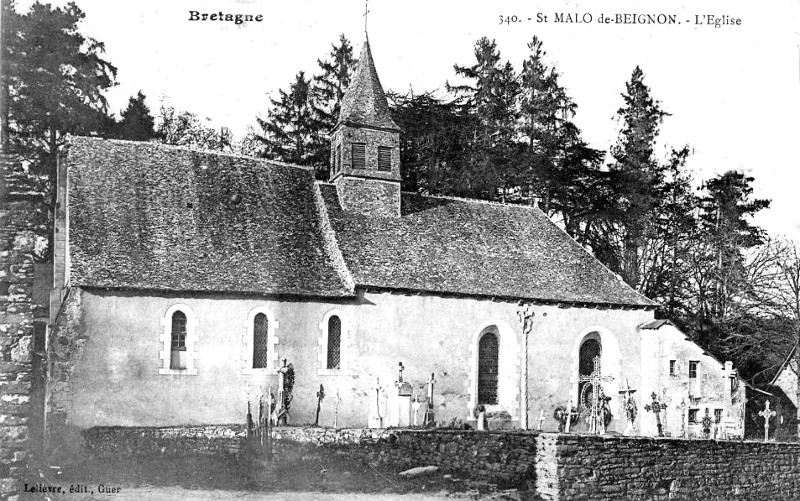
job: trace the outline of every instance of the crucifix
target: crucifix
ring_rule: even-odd
[[[666,409],[667,405],[662,403],[658,401],[658,396],[656,392],[653,392],[651,395],[652,403],[645,405],[645,410],[651,412],[655,413],[658,434],[659,438],[663,436],[663,428],[661,419],[660,415],[661,411]]]
[[[315,421],[314,425],[317,426],[319,425],[319,415],[321,408],[321,402],[325,397],[324,385],[320,384],[319,389],[316,393],[317,399],[317,403]]]
[[[761,411],[757,414],[764,418],[764,441],[769,441],[769,420],[776,415],[775,411],[770,409],[770,404],[769,400],[765,401],[765,409]]]
[[[628,379],[625,379],[625,387],[618,391],[622,397],[622,404],[625,414],[627,422],[627,426],[623,433],[626,436],[633,434],[635,420],[637,413],[637,409],[635,400],[632,395],[638,390],[630,388]]]
[[[605,401],[601,402],[601,400],[605,400],[601,386],[603,382],[609,382],[615,379],[611,376],[602,376],[600,365],[600,356],[595,356],[593,363],[593,370],[591,374],[587,376],[579,376],[579,382],[585,382],[591,385],[591,400],[590,405],[586,405],[585,399],[581,403],[589,408],[590,413],[587,417],[590,433],[600,434],[605,433],[604,406]]]

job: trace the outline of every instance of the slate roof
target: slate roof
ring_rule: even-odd
[[[69,181],[71,283],[79,286],[144,290],[233,292],[353,298],[357,286],[432,293],[642,307],[655,305],[616,277],[536,208],[402,193],[402,217],[370,217],[341,210],[335,185],[315,182],[311,170],[275,162],[196,151],[156,144],[72,137],[68,155]]]
[[[343,255],[355,282],[359,286],[550,301],[616,305],[651,306],[655,304],[629,287],[554,224],[538,209],[533,207],[424,196],[403,192],[401,218],[380,218],[342,211],[334,184],[320,184]]]
[[[356,70],[353,78],[344,95],[340,111],[339,122],[363,125],[386,129],[400,130],[391,117],[386,97],[375,68],[368,41],[364,41]]]
[[[353,285],[325,227],[321,200],[311,171],[299,167],[259,160],[200,152],[150,143],[71,137],[68,153],[69,184],[71,284],[106,288],[271,293],[322,296],[353,296]]]

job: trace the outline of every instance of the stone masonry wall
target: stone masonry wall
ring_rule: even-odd
[[[35,201],[31,196],[14,192],[5,177],[14,161],[4,156],[0,161],[3,176],[0,197],[2,204],[0,208],[0,499],[15,499],[21,477],[25,474],[29,457],[33,342],[34,314],[35,305],[32,300],[34,273],[34,250],[36,238],[33,231],[32,214]]]
[[[543,500],[649,500],[800,500],[800,444],[631,437],[602,437],[514,431],[430,430],[391,429],[386,430],[287,427],[273,429],[274,449],[279,458],[282,453],[302,449],[302,457],[323,460],[328,456],[345,454],[354,461],[360,460],[399,471],[418,466],[439,465],[441,473],[450,473],[507,488],[513,487],[534,492]],[[85,444],[94,456],[149,454],[200,454],[233,453],[245,450],[245,431],[242,425],[156,428],[94,428],[83,432]]]
[[[729,441],[584,436],[544,434],[538,440],[544,444],[540,453],[549,458],[545,462],[555,463],[558,481],[542,479],[539,483],[539,495],[546,500],[606,500],[610,499],[643,500],[795,500],[800,499],[800,444]]]
[[[86,430],[82,433],[83,444],[93,457],[118,457],[164,455],[177,455],[236,454],[241,451],[246,435],[246,429],[244,425],[161,427],[99,427]]]

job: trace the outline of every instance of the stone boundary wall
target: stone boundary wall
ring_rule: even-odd
[[[556,466],[557,480],[540,481],[538,488],[539,495],[546,500],[603,500],[614,499],[637,500],[754,500],[787,501],[800,499],[800,444],[789,443],[613,437],[543,434],[538,440],[543,443],[542,454]]]
[[[430,430],[390,429],[386,430],[286,427],[273,429],[274,449],[279,457],[282,451],[303,449],[303,458],[318,460],[329,456],[345,454],[354,459],[399,470],[418,466],[438,465],[442,472],[495,484],[500,488],[512,487],[535,492],[544,500],[732,500],[800,500],[800,444],[632,437],[606,437],[515,431]],[[143,454],[207,454],[244,452],[246,437],[244,425],[223,425],[159,428],[94,428],[83,433],[84,440],[92,455],[103,457]]]
[[[84,451],[96,458],[111,457],[127,457],[141,455],[187,455],[238,454],[243,449],[246,438],[246,429],[244,425],[213,425],[207,426],[147,427],[97,427],[86,430],[82,433]]]
[[[25,474],[29,459],[31,440],[30,435],[34,314],[36,307],[33,302],[34,256],[36,238],[33,228],[33,216],[35,205],[39,200],[36,195],[20,193],[13,184],[10,174],[15,163],[13,159],[3,155],[0,159],[0,199],[2,203],[0,210],[0,499],[16,499],[20,480]]]

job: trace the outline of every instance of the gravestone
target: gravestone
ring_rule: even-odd
[[[394,414],[391,416],[392,420],[389,426],[406,427],[411,426],[412,418],[412,411],[411,402],[413,389],[411,385],[403,380],[403,375],[404,367],[401,361],[398,365],[398,380],[394,383],[397,390],[397,396]]]

